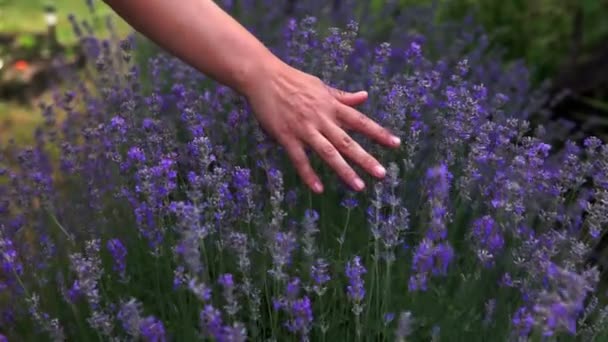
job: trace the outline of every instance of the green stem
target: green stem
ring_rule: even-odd
[[[271,323],[272,327],[272,337],[276,338],[277,335],[278,337],[278,314],[277,310],[273,310],[272,305],[270,304],[272,301],[272,295],[275,291],[279,291],[278,281],[276,280],[277,279],[273,280],[273,290],[268,297],[268,301],[269,309],[270,309],[272,313],[271,317],[272,321]]]
[[[345,240],[345,236],[347,231],[350,219],[351,209],[348,209],[347,212],[345,224],[341,235],[338,242],[339,242],[339,251],[338,260],[341,260],[342,250]]]
[[[356,330],[357,341],[361,341],[361,327],[360,316],[358,313],[355,318]]]
[[[74,239],[73,236],[68,233],[68,232],[61,224],[53,214],[49,211],[47,211],[50,217],[57,227],[65,234],[68,239],[69,242],[73,244],[74,243]]]
[[[388,305],[391,301],[391,275],[392,261],[388,260],[386,262],[386,275],[385,284],[384,295],[384,299],[382,307],[383,308],[382,312],[383,314],[387,312],[388,312]]]
[[[205,243],[203,240],[200,245],[203,252],[203,256],[205,264],[204,267],[205,271],[204,274],[205,278],[204,281],[208,283],[211,277],[210,273],[209,260],[206,248]]]

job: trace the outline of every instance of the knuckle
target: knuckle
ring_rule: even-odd
[[[301,177],[306,180],[310,180],[313,176],[312,170],[309,168],[307,163],[304,163],[298,167],[298,171]]]
[[[378,136],[382,139],[386,141],[390,141],[391,137],[392,139],[392,134],[387,130],[381,127],[379,127],[378,130]]]
[[[317,128],[310,124],[305,124],[302,128],[300,132],[300,137],[306,141],[310,142],[311,141],[317,136]]]
[[[306,156],[298,153],[293,153],[292,156],[293,163],[299,168],[305,167],[307,163],[308,162]]]
[[[366,153],[363,157],[362,160],[362,165],[370,169],[378,165],[379,164],[375,158],[370,155]]]
[[[358,113],[356,119],[356,123],[360,128],[364,129],[368,129],[370,125],[370,120],[364,115],[360,113]]]
[[[345,134],[346,135],[341,136],[339,141],[338,146],[340,150],[348,150],[352,149],[354,143],[353,139],[349,136]]]
[[[356,173],[350,166],[346,165],[342,167],[337,171],[339,175],[343,178],[345,182],[350,183],[353,179],[358,178]]]
[[[321,147],[319,153],[324,157],[328,159],[332,159],[336,156],[337,152],[333,145],[328,144]]]
[[[329,102],[330,104],[334,109],[337,113],[339,111],[339,107],[343,104],[337,99],[338,98],[332,97]]]
[[[294,132],[291,126],[287,124],[276,127],[274,130],[275,134],[277,140],[281,141],[288,142],[292,140],[293,132]]]

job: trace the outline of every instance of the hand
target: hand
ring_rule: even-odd
[[[272,67],[270,72],[264,72],[248,90],[246,95],[261,126],[285,148],[298,173],[303,180],[315,193],[323,192],[323,186],[318,176],[312,168],[305,152],[305,145],[311,147],[348,184],[356,191],[364,190],[364,182],[343,158],[347,158],[358,164],[365,170],[378,178],[383,178],[386,173],[385,168],[346,133],[345,129],[357,131],[388,147],[398,147],[400,143],[399,139],[370,119],[352,107],[363,103],[367,98],[367,92],[348,93],[329,87],[318,78],[295,69],[284,64]]]

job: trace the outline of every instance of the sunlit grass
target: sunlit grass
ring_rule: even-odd
[[[70,46],[78,42],[68,18],[70,14],[75,15],[79,22],[88,21],[98,33],[97,36],[106,36],[108,32],[105,18],[110,17],[118,35],[125,35],[131,32],[130,27],[121,18],[114,14],[110,8],[101,1],[93,1],[95,8],[94,14],[90,11],[85,0],[0,0],[0,33],[16,34],[18,43],[27,45],[32,33],[45,32],[46,26],[44,15],[44,8],[48,5],[54,5],[58,15],[57,32],[59,43]],[[0,100],[0,144],[6,143],[9,139],[13,139],[18,143],[28,143],[32,141],[35,128],[42,122],[41,111],[38,105],[41,102],[51,103],[51,96],[48,91],[28,104],[20,103],[16,101],[8,101]]]
[[[71,14],[75,15],[80,21],[86,19],[91,19],[91,13],[87,5],[85,0],[0,0],[0,32],[29,33],[43,31],[47,28],[44,18],[44,7],[50,4],[56,8],[58,17],[57,32],[59,41],[65,44],[74,43],[76,38],[67,17]],[[96,15],[100,18],[105,18],[110,14],[117,28],[120,32],[126,32],[130,29],[126,23],[114,14],[110,8],[101,1],[93,1]],[[95,29],[104,30],[103,24],[103,20],[100,21]]]

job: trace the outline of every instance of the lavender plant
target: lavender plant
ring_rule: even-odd
[[[330,84],[371,90],[365,112],[398,134],[404,143],[400,151],[388,151],[359,140],[389,168],[386,180],[373,182],[365,193],[352,193],[330,172],[324,172],[326,194],[315,197],[301,184],[282,151],[257,125],[244,99],[163,53],[150,58],[147,76],[132,62],[133,39],[118,42],[82,36],[96,75],[93,87],[84,81],[69,92],[56,93],[55,103],[43,106],[46,123],[35,132],[36,144],[28,147],[8,145],[0,156],[0,254],[3,266],[0,275],[0,339],[15,341],[44,340],[172,341],[345,340],[415,341],[464,340],[605,340],[606,309],[598,265],[589,262],[589,255],[602,238],[608,196],[608,146],[593,136],[557,151],[543,139],[542,130],[533,130],[527,120],[526,92],[507,81],[513,72],[485,59],[477,50],[435,59],[427,56],[425,40],[413,40],[404,45],[376,44],[359,37],[357,23],[323,31],[323,20],[305,17],[287,21],[272,49],[286,61],[318,76]],[[272,28],[280,14],[273,14],[253,26],[261,30]],[[492,65],[496,79],[484,72]]]

